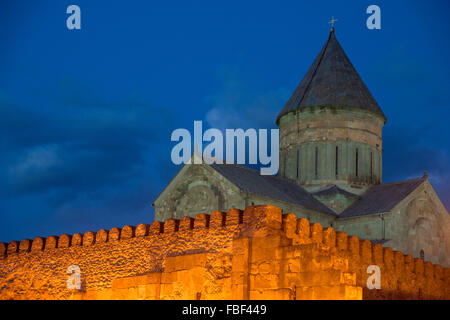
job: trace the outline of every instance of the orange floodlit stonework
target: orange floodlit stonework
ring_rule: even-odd
[[[443,268],[402,253],[341,232],[336,233],[332,228],[323,229],[319,223],[310,224],[307,219],[297,219],[294,214],[283,214],[279,208],[268,205],[248,207],[243,211],[232,209],[225,213],[198,214],[195,218],[185,217],[181,220],[169,219],[163,223],[156,221],[149,225],[144,224],[81,234],[54,236],[0,244],[0,299],[233,299],[450,299],[450,268]],[[367,289],[367,268],[371,265],[379,266],[381,273],[381,289]],[[69,289],[66,284],[68,277],[67,268],[72,265],[78,266],[81,273],[81,289]]]

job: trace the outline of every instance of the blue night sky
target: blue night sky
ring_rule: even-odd
[[[180,168],[170,162],[171,132],[178,127],[193,130],[193,120],[203,120],[204,126],[222,128],[275,128],[275,118],[327,40],[331,15],[337,17],[336,37],[388,118],[384,131],[384,182],[422,176],[425,169],[446,207],[450,210],[450,143],[448,127],[450,117],[449,64],[450,51],[448,18],[450,6],[448,1],[220,1],[86,1],[76,0],[34,1],[2,0],[0,7],[0,241],[73,233],[152,222],[155,214],[151,203]],[[66,25],[66,7],[75,3],[81,7],[82,30],[67,30]],[[381,30],[367,30],[365,9],[373,3],[381,7]]]

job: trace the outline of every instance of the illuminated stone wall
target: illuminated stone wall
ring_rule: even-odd
[[[0,299],[409,299],[450,299],[450,270],[392,250],[341,232],[336,233],[332,228],[323,229],[319,223],[310,224],[305,218],[299,219],[293,214],[283,214],[279,208],[272,206],[252,206],[243,211],[232,209],[226,213],[214,212],[210,215],[200,214],[194,218],[186,217],[180,220],[169,219],[163,223],[155,221],[151,226],[141,224],[135,228],[130,226],[81,234],[26,240],[0,245]],[[71,265],[79,265],[81,272],[82,290],[70,290],[66,287],[67,269]],[[381,272],[381,290],[369,290],[366,286],[368,265],[379,265]]]

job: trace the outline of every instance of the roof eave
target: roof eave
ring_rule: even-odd
[[[340,220],[351,219],[355,218],[359,218],[371,216],[380,215],[384,215],[389,213],[392,211],[384,211],[382,212],[377,212],[365,214],[360,214],[353,216],[344,217],[340,216],[337,218]]]

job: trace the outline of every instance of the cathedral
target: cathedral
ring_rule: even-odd
[[[331,29],[328,39],[305,76],[278,115],[276,122],[280,130],[279,170],[277,176],[261,175],[260,171],[239,165],[194,161],[184,165],[154,201],[156,221],[81,233],[54,235],[6,243],[0,242],[0,300],[19,299],[48,299],[105,300],[111,299],[186,300],[289,300],[450,299],[450,217],[426,176],[382,184],[382,129],[387,119],[344,52]],[[205,159],[205,155],[194,152],[193,156]]]
[[[426,173],[422,177],[389,183],[382,183],[382,129],[387,119],[336,39],[334,28],[331,28],[328,39],[302,80],[276,118],[276,123],[280,130],[280,168],[277,176],[260,175],[259,171],[243,166],[232,164],[185,164],[152,204],[155,208],[155,219],[161,221],[171,218],[193,217],[200,212],[226,211],[231,208],[243,209],[251,205],[270,204],[279,207],[286,213],[293,213],[299,218],[306,218],[325,227],[330,227],[382,245],[445,267],[450,267],[450,216],[430,183]]]

